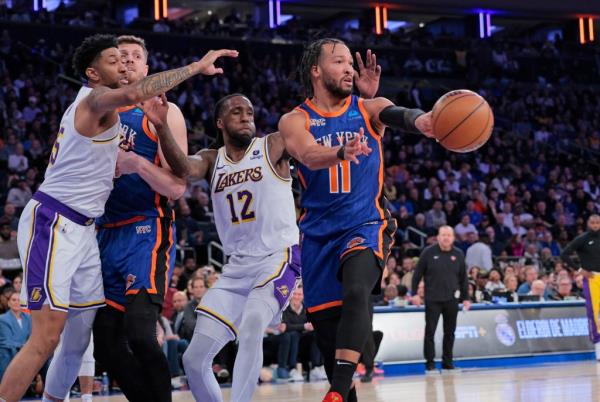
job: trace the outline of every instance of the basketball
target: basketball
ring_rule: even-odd
[[[462,153],[474,151],[486,143],[490,137],[494,126],[494,118],[492,110],[485,99],[473,91],[461,89],[446,93],[436,102],[432,110],[432,123],[434,136],[443,147],[449,150]]]

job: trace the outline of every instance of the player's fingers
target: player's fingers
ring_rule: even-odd
[[[380,65],[377,65],[375,71],[376,75],[378,76],[382,75],[381,74],[382,69]]]
[[[365,65],[364,64],[361,56],[359,52],[356,52],[356,58],[359,69],[360,70],[364,69]]]
[[[360,163],[356,156],[354,154],[350,154],[348,155],[347,156],[347,160],[348,160],[356,164],[358,164]]]
[[[216,50],[212,55],[215,60],[220,57],[234,57],[232,58],[238,57],[239,53],[237,50],[229,49],[219,49],[221,50]]]
[[[371,62],[370,66],[373,71],[375,71],[377,67],[377,65],[376,56],[374,52],[371,56]]]
[[[371,67],[372,63],[372,53],[371,49],[368,49],[366,55],[366,67],[369,68]]]
[[[214,73],[215,74],[223,74],[223,72],[224,72],[222,68],[215,68]]]
[[[163,105],[167,105],[168,104],[167,100],[166,95],[167,94],[164,93],[160,94],[160,98],[162,102]]]

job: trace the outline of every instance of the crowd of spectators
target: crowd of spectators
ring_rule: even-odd
[[[424,288],[411,289],[412,274],[420,248],[433,242],[440,225],[454,226],[458,245],[467,255],[470,299],[475,302],[534,300],[567,300],[581,297],[582,277],[559,260],[562,247],[585,229],[585,220],[600,208],[600,174],[597,163],[581,157],[600,153],[600,90],[593,87],[580,88],[559,62],[532,80],[519,76],[521,56],[560,60],[564,55],[560,42],[528,43],[517,50],[510,45],[476,42],[468,47],[457,48],[447,66],[464,70],[467,85],[485,97],[494,109],[497,127],[488,145],[472,154],[454,154],[446,151],[430,139],[389,131],[384,138],[386,204],[399,223],[395,247],[382,282],[382,296],[373,301],[378,305],[404,307],[423,297]],[[0,33],[0,271],[5,270],[6,278],[0,273],[0,331],[0,374],[6,357],[19,348],[27,337],[5,336],[1,321],[11,314],[23,323],[28,319],[11,300],[20,287],[18,252],[15,239],[20,212],[41,183],[62,113],[76,95],[77,86],[58,74],[72,75],[69,64],[75,44],[42,41],[25,46],[18,44],[7,30]],[[290,80],[300,55],[285,56],[275,51],[259,55],[247,55],[225,66],[226,74],[213,79],[197,78],[168,93],[168,97],[180,107],[186,119],[191,153],[207,146],[215,135],[213,120],[214,104],[221,96],[235,92],[245,93],[254,103],[258,137],[276,130],[279,117],[303,100],[297,80]],[[175,269],[158,331],[174,377],[181,374],[180,357],[190,341],[195,322],[194,310],[206,290],[219,278],[219,271],[193,258],[187,258]],[[315,352],[311,326],[304,321],[300,295],[295,295],[283,325],[265,334],[265,364],[274,364],[279,369],[262,376],[299,379],[298,360],[310,361],[316,378],[322,377],[320,358]],[[217,239],[207,182],[191,182],[184,197],[174,202],[179,246],[192,248],[202,256],[208,242]],[[441,90],[411,79],[398,93],[386,94],[402,105],[429,109]],[[385,71],[397,77],[418,74],[437,74],[447,64],[439,63],[435,72],[414,53],[407,53],[402,60],[386,57],[380,58]],[[160,49],[149,54],[150,71],[160,71],[192,60]],[[218,357],[214,369],[223,379],[228,377],[235,351],[233,344]],[[386,35],[373,44],[409,47],[430,42],[426,35],[415,42],[403,42],[402,35]],[[233,16],[224,24],[218,18],[204,28],[220,33],[224,26],[242,26],[252,21]],[[114,20],[92,11],[76,24],[113,26]],[[169,30],[204,35],[172,22],[162,22],[168,28],[153,29],[164,33]],[[61,14],[39,13],[34,21],[47,23]],[[339,35],[354,42],[365,38],[350,30]],[[12,15],[2,17],[23,22]],[[444,40],[438,37],[431,46]]]

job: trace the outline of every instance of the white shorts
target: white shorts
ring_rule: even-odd
[[[197,313],[206,315],[225,325],[230,331],[235,339],[238,334],[238,329],[246,303],[250,296],[257,297],[263,297],[269,301],[276,300],[279,307],[279,312],[285,309],[295,288],[301,278],[300,253],[298,246],[293,246],[264,257],[232,256],[229,261],[223,268],[221,276],[215,284],[206,292],[197,308]]]
[[[17,241],[24,273],[20,301],[22,306],[30,310],[40,310],[44,304],[48,304],[52,310],[65,311],[72,309],[83,309],[98,308],[104,306],[104,295],[99,254],[93,221],[46,195],[38,192],[26,206],[19,221]]]

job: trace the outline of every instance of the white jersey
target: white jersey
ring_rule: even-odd
[[[215,163],[211,186],[212,202],[216,227],[226,254],[244,256],[265,256],[299,243],[299,232],[296,222],[295,205],[291,188],[292,180],[280,177],[269,160],[267,138],[254,138],[240,162],[234,162],[226,155],[225,146],[219,149]]]
[[[51,154],[44,181],[38,189],[81,214],[91,218],[100,217],[104,212],[104,206],[112,189],[118,152],[120,125],[118,120],[111,128],[96,136],[91,138],[79,134],[75,128],[75,114],[78,104],[91,92],[92,88],[82,86],[75,100],[66,111],[62,118],[58,135]]]

